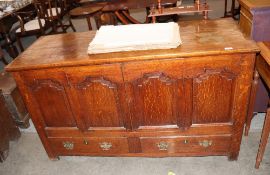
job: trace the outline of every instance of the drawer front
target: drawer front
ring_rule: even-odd
[[[211,152],[216,153],[224,153],[228,151],[230,146],[231,137],[229,136],[215,136],[209,137],[178,137],[150,138],[141,138],[141,144],[142,152],[145,153],[166,153],[170,154],[173,153],[195,153],[199,155],[201,153],[210,153],[211,155]]]
[[[89,154],[110,155],[122,153],[128,153],[129,149],[128,148],[128,143],[127,138],[109,138],[102,137],[98,138],[50,138],[48,139],[50,143],[52,148],[55,152],[56,154],[61,155],[85,155]]]

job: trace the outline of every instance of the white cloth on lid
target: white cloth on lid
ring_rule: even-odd
[[[102,26],[97,32],[94,38],[90,44],[89,43],[88,52],[90,54],[103,53],[125,51],[141,50],[160,49],[167,49],[174,48],[178,47],[181,43],[179,28],[178,24],[173,22],[167,23],[142,24],[136,24],[116,26]]]

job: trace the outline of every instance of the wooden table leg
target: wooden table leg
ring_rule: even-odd
[[[208,11],[203,11],[203,15],[205,20],[209,19],[208,18]]]
[[[227,11],[227,0],[225,0],[224,15],[224,17],[227,17],[228,12]]]
[[[245,128],[245,132],[244,135],[247,136],[248,136],[249,131],[251,123],[251,121],[254,115],[253,113],[254,109],[254,106],[256,98],[256,94],[258,86],[259,74],[257,70],[255,70],[254,75],[253,81],[250,94],[250,99],[249,103],[247,116]]]
[[[232,0],[231,9],[231,14],[234,19],[235,11],[235,0]]]
[[[269,138],[270,126],[270,108],[268,108],[267,111],[265,118],[264,124],[262,132],[260,144],[259,149],[257,155],[256,161],[255,168],[258,169],[260,165],[261,160],[262,162],[263,155],[265,151],[265,148],[267,144],[268,136]]]

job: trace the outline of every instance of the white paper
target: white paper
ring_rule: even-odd
[[[90,44],[89,43],[88,52],[89,54],[102,53],[138,50],[161,49],[177,48],[182,42],[180,38],[179,27],[177,23],[169,22],[171,23],[140,24],[136,24],[116,26],[102,26],[97,32],[94,38]]]

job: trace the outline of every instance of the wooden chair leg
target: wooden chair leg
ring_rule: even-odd
[[[90,21],[90,16],[87,16],[86,18],[88,26],[89,31],[93,30],[92,29],[91,20]]]
[[[19,47],[21,52],[25,51],[24,50],[21,40],[22,39],[18,36],[16,36],[17,43]]]
[[[224,13],[224,17],[227,17],[228,12],[227,11],[227,0],[225,0]]]
[[[55,34],[57,33],[57,24],[54,20],[51,24],[52,29],[52,33]]]
[[[74,32],[76,32],[76,30],[70,18],[69,19],[69,24],[73,31]]]
[[[259,149],[257,155],[256,161],[255,168],[258,169],[260,165],[261,160],[262,162],[263,155],[265,151],[265,148],[267,144],[268,136],[269,138],[270,126],[270,108],[268,108],[267,111],[265,119],[263,128],[261,138]]]
[[[235,0],[232,0],[231,8],[231,12],[233,19],[235,15]]]
[[[9,64],[5,59],[3,56],[1,59],[5,65],[8,65]]]
[[[254,109],[254,106],[256,98],[256,94],[258,86],[258,82],[259,76],[258,72],[255,69],[253,81],[250,94],[250,99],[249,103],[247,116],[246,120],[245,131],[244,135],[247,136],[248,136],[249,130],[250,129],[251,121],[254,115],[253,113]]]
[[[61,28],[64,34],[65,32],[66,34],[66,29],[61,20],[58,20],[58,24],[59,23]]]

